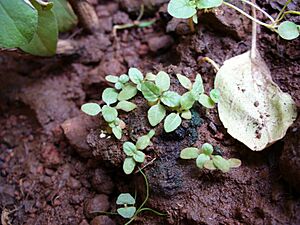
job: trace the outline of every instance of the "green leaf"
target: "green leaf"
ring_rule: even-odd
[[[214,164],[212,160],[208,160],[210,161],[206,161],[204,164],[204,168],[211,170],[213,170],[217,169]]]
[[[117,102],[118,98],[118,92],[113,88],[107,88],[103,91],[102,96],[102,100],[108,105],[110,105]]]
[[[214,149],[213,150],[213,146],[212,145],[208,143],[204,143],[201,148],[201,149],[205,155],[209,155],[208,156],[212,154]]]
[[[168,133],[173,131],[180,126],[180,125],[182,121],[181,117],[178,115],[180,114],[172,113],[171,114],[167,116],[164,122],[164,130]]]
[[[194,96],[190,91],[185,93],[181,96],[180,102],[181,108],[181,109],[186,110],[188,110],[192,108],[194,104],[195,100]]]
[[[181,159],[196,159],[198,156],[200,152],[198,148],[192,147],[188,147],[190,148],[186,148],[181,151],[180,156]]]
[[[149,131],[147,135],[150,139],[155,135],[155,129],[154,131],[153,129]]]
[[[197,74],[196,77],[195,81],[192,88],[192,94],[194,95],[195,99],[198,99],[198,96],[204,92],[204,90],[202,78],[200,74]]]
[[[129,112],[133,110],[137,107],[136,104],[132,103],[128,101],[120,101],[116,106],[115,108],[118,109],[120,109],[126,112]]]
[[[241,166],[241,160],[234,158],[230,158],[232,159],[228,159],[227,162],[228,162],[230,167],[232,168],[236,168]]]
[[[4,0],[6,1],[1,0],[0,3],[0,47],[9,48],[13,48],[21,46],[29,43],[32,39],[36,31],[38,23],[38,13],[36,9],[32,7],[23,0]]]
[[[167,91],[170,87],[170,78],[168,74],[163,71],[160,71],[157,75],[155,81],[156,86],[160,88],[161,91]]]
[[[150,139],[151,137],[151,135],[150,137],[148,133],[147,135],[142,135],[144,136],[139,137],[136,143],[136,145],[137,149],[142,150],[143,150],[148,147],[151,143]]]
[[[140,84],[143,80],[144,78],[142,73],[136,68],[130,68],[128,74],[131,81],[135,84]]]
[[[51,0],[54,4],[53,9],[53,13],[54,13],[57,20],[58,26],[58,28],[60,32],[64,32],[68,31],[74,27],[77,24],[78,20],[73,10],[69,4],[67,0]]]
[[[113,83],[117,83],[119,81],[119,77],[111,75],[109,75],[104,78],[109,82]]]
[[[121,90],[122,89],[124,85],[120,82],[119,81],[114,84],[116,85],[114,85],[116,90]]]
[[[168,91],[164,92],[161,98],[161,101],[166,105],[170,107],[175,107],[179,105],[180,103],[181,97],[178,93],[171,91]]]
[[[124,84],[128,82],[129,80],[129,76],[125,74],[123,74],[119,77],[119,81]]]
[[[191,90],[192,86],[192,83],[188,77],[187,79],[187,77],[180,74],[176,74],[177,78],[182,86],[188,90]]]
[[[145,79],[149,81],[155,81],[156,79],[156,75],[152,74],[154,73],[149,72],[148,74],[147,72]]]
[[[120,126],[114,126],[113,128],[112,126],[112,131],[115,137],[120,140],[122,137],[122,130]]]
[[[294,39],[298,37],[299,37],[300,33],[298,26],[294,23],[289,21],[285,21],[281,23],[278,28],[278,33],[283,39],[290,40]]]
[[[136,207],[132,206],[128,207],[124,207],[120,208],[117,209],[118,214],[122,216],[124,218],[128,219],[133,217],[136,211]]]
[[[197,8],[200,9],[205,9],[217,7],[221,5],[222,5],[223,1],[224,0],[199,0],[197,4]]]
[[[141,90],[143,95],[148,101],[153,102],[157,101],[160,95],[160,91],[159,87],[158,87],[153,83],[148,81],[144,81],[141,86]]]
[[[116,204],[119,205],[126,205],[124,204],[130,205],[134,205],[136,202],[134,198],[133,198],[131,194],[127,193],[121,193],[118,197],[116,201]]]
[[[172,16],[176,18],[186,19],[192,17],[197,12],[196,9],[196,5],[191,4],[190,0],[171,0],[168,5],[168,13]]]
[[[50,56],[55,55],[58,38],[58,27],[57,23],[56,18],[52,10],[53,9],[47,9],[38,4],[39,3],[31,2],[38,11],[38,26],[36,32],[33,37],[31,41],[27,44],[20,46],[20,48],[24,51],[33,55],[42,56]]]
[[[181,117],[185,119],[190,120],[192,118],[192,114],[190,110],[186,110],[188,111],[184,111],[181,113]]]
[[[214,108],[215,104],[215,103],[210,97],[205,94],[202,94],[200,95],[198,100],[200,104],[207,108]]]
[[[123,170],[127,175],[132,173],[134,169],[136,164],[135,160],[131,157],[129,157],[125,159],[123,165]]]
[[[118,114],[117,110],[115,108],[105,105],[104,105],[102,109],[102,115],[105,121],[109,123],[112,122],[117,118]]]
[[[153,106],[148,110],[148,119],[151,126],[155,126],[159,124],[165,117],[166,115],[166,111],[164,107],[160,104],[157,104]]]
[[[128,100],[134,97],[137,93],[137,88],[134,86],[130,84],[127,84],[127,85],[123,87],[122,91],[119,93],[118,98],[119,101]]]
[[[205,162],[206,162],[210,160],[210,157],[208,155],[204,154],[200,154],[197,158],[196,160],[196,164],[198,168],[202,169],[204,166]]]
[[[85,113],[91,116],[95,116],[99,114],[101,111],[101,107],[96,103],[86,103],[81,106],[81,110]]]
[[[218,89],[214,89],[210,91],[210,96],[211,100],[215,103],[218,103],[220,99],[220,91]]]
[[[212,157],[214,158],[212,158],[214,166],[219,169],[223,172],[226,173],[224,172],[229,172],[230,168],[230,165],[227,160],[218,155],[214,156]]]
[[[136,146],[132,143],[130,142],[125,142],[123,145],[123,150],[127,156],[133,156],[137,150]]]
[[[143,163],[145,159],[145,154],[141,151],[136,151],[134,155],[133,156],[133,157],[136,162]]]

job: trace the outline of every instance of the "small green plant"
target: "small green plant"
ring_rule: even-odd
[[[73,27],[77,22],[77,18],[67,0],[52,0],[49,2],[45,2],[41,0],[5,0],[0,2],[0,47],[5,48],[19,48],[24,51],[33,55],[44,56],[50,56],[55,54],[59,31],[64,32]]]
[[[197,15],[197,10],[205,10],[211,8],[215,8],[220,6],[223,4],[235,10],[257,23],[279,34],[283,39],[290,40],[297,38],[300,34],[300,26],[293,22],[289,21],[283,21],[286,15],[291,14],[300,15],[300,11],[286,11],[287,4],[291,4],[292,0],[288,0],[278,15],[275,19],[265,11],[255,4],[250,1],[246,0],[240,0],[240,1],[249,5],[262,12],[270,21],[270,23],[265,23],[253,17],[241,9],[227,1],[219,0],[171,0],[168,5],[168,10],[169,14],[176,18],[188,19],[193,20],[196,24],[198,22]]]
[[[146,188],[146,195],[144,200],[137,210],[136,206],[135,208],[136,200],[130,193],[121,193],[118,197],[116,201],[116,205],[121,206],[117,209],[117,213],[113,212],[98,212],[98,213],[110,215],[119,215],[126,219],[130,219],[129,221],[124,224],[128,225],[134,221],[142,211],[149,211],[159,216],[166,216],[166,214],[161,213],[153,209],[144,207],[147,202],[149,198],[149,185],[148,180],[146,176],[140,168],[139,167],[139,171],[142,175],[144,179]]]
[[[219,169],[220,170],[225,173],[230,171],[231,168],[236,168],[240,166],[242,162],[238,159],[234,158],[228,159],[224,159],[222,156],[218,155],[213,155],[214,150],[212,145],[208,143],[206,143],[202,145],[201,149],[200,149],[193,147],[186,148],[181,151],[180,156],[181,159],[196,159],[196,163],[197,167],[201,169],[205,168],[211,170]]]
[[[131,142],[125,142],[123,145],[123,150],[127,157],[124,161],[123,166],[123,170],[127,175],[132,173],[136,165],[136,163],[143,163],[145,159],[145,155],[142,151],[152,144],[150,140],[155,134],[155,130],[151,130],[148,134],[143,136],[139,137],[135,145]]]

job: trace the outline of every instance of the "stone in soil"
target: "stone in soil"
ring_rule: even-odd
[[[99,193],[107,194],[111,194],[113,192],[114,188],[114,184],[110,177],[108,175],[103,169],[99,168],[97,168],[94,173],[94,175],[92,181],[92,185],[95,190]]]
[[[90,225],[116,225],[116,223],[111,219],[107,216],[99,216],[95,217],[91,222]]]
[[[86,201],[84,207],[84,212],[86,217],[89,218],[94,218],[92,217],[98,213],[96,212],[104,212],[108,211],[110,207],[109,198],[108,196],[103,194],[98,194],[100,195],[97,195],[93,198]]]

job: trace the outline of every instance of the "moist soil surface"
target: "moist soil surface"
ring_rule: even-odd
[[[172,87],[180,91],[179,85],[174,78],[176,73],[182,73],[193,80],[198,72],[202,75],[206,91],[212,90],[215,73],[210,64],[200,62],[203,57],[209,57],[221,65],[225,60],[249,50],[251,41],[251,23],[233,11],[222,7],[217,16],[210,12],[200,15],[195,34],[191,33],[187,21],[172,19],[166,12],[167,0],[144,0],[145,12],[143,20],[157,19],[156,23],[151,27],[120,30],[114,35],[112,31],[114,25],[132,23],[139,14],[141,1],[105,1],[89,0],[97,13],[99,24],[98,30],[90,34],[79,26],[69,33],[62,34],[61,38],[76,44],[76,51],[46,59],[5,52],[0,52],[0,191],[1,223],[5,225],[11,224],[46,225],[123,224],[127,221],[115,215],[105,216],[99,211],[116,212],[116,197],[123,192],[137,193],[137,205],[141,204],[145,195],[145,186],[142,176],[137,173],[126,177],[122,170],[123,155],[121,148],[123,141],[136,139],[150,130],[146,115],[148,107],[144,100],[138,96],[134,100],[140,107],[127,115],[120,115],[127,125],[125,134],[120,142],[111,136],[100,135],[106,124],[99,118],[91,118],[80,112],[80,106],[89,100],[101,103],[101,91],[108,86],[104,78],[107,74],[118,75],[126,73],[130,67],[136,67],[145,73],[163,70],[169,73],[172,78]],[[300,201],[299,196],[300,174],[300,123],[299,118],[288,132],[287,136],[262,152],[253,152],[229,136],[219,120],[216,109],[206,110],[197,106],[193,109],[191,121],[185,121],[175,132],[165,134],[159,125],[152,146],[145,151],[147,155],[146,162],[142,165],[149,181],[150,197],[146,205],[167,215],[162,217],[144,211],[132,224],[171,224],[300,224]],[[258,34],[258,49],[270,68],[273,79],[284,92],[288,92],[300,107],[300,40],[284,41],[268,30],[260,28]],[[189,146],[200,146],[206,142],[213,144],[221,156],[241,158],[242,166],[227,173],[197,169],[193,161],[183,161],[179,159],[180,150]],[[279,1],[258,1],[259,5],[271,14],[276,13],[285,2]],[[290,10],[300,9],[296,0],[288,6]]]

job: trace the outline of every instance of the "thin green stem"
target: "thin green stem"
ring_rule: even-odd
[[[273,26],[269,24],[265,23],[254,18],[250,15],[246,13],[242,10],[239,8],[235,6],[230,3],[224,1],[223,3],[227,6],[234,9],[235,10],[239,12],[250,19],[258,24],[259,24],[268,28],[271,29],[273,28]]]
[[[277,23],[281,21],[287,14],[295,14],[300,16],[300,12],[298,11],[291,11],[293,10],[284,12],[278,20],[277,22],[276,20]]]
[[[138,212],[146,211],[150,211],[159,216],[165,216],[168,214],[161,213],[157,211],[150,208],[143,208]]]
[[[143,5],[142,3],[141,8],[139,15],[136,20],[136,21],[140,21],[144,14],[144,3]]]
[[[267,13],[267,12],[262,9],[257,5],[247,0],[241,0],[241,1],[250,5],[250,6],[254,7],[258,10],[260,11],[272,21],[273,24],[275,21],[272,16]]]
[[[286,8],[292,1],[293,0],[289,0],[285,3],[284,7],[283,7],[275,20],[276,22],[280,21],[280,19]]]

